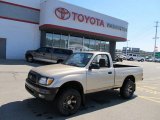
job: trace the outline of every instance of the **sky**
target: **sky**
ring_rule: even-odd
[[[160,5],[160,0],[62,0],[64,1],[82,7],[98,12],[114,17],[127,21],[129,23],[128,30],[128,46],[131,47],[139,48],[142,50],[148,51],[152,52],[154,49],[154,44],[155,42],[153,38],[155,37],[155,22],[158,21],[160,22]],[[122,49],[122,48],[127,46],[127,42],[117,42],[117,49]],[[157,41],[157,45],[159,52],[160,50],[160,39],[158,39]],[[159,27],[158,29],[158,37],[160,37],[160,27]],[[160,26],[160,23],[159,24],[159,25]]]

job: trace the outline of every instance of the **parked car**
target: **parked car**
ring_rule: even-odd
[[[154,58],[146,58],[145,61],[149,62],[153,62],[154,60]]]
[[[160,62],[160,58],[156,58],[155,61],[156,62]]]
[[[115,61],[118,62],[123,62],[123,57],[119,56],[121,55],[116,55],[115,57]]]
[[[81,105],[85,103],[85,94],[92,93],[109,89],[115,89],[120,88],[120,95],[126,99],[130,99],[133,95],[136,89],[136,81],[143,81],[143,70],[141,67],[135,66],[115,64],[113,65],[112,59],[109,53],[103,52],[78,52],[73,54],[62,64],[57,64],[38,67],[34,68],[30,71],[26,80],[25,87],[28,92],[34,96],[48,101],[52,101],[55,100],[56,106],[58,111],[63,115],[71,115],[77,112]]]
[[[121,55],[121,58],[123,58],[123,60],[126,60],[126,55]]]
[[[144,62],[145,60],[145,58],[135,54],[130,54],[128,55],[127,56],[127,60],[134,61],[134,60]]]
[[[55,48],[49,47],[42,47],[36,50],[31,50],[27,51],[25,55],[26,59],[26,61],[31,62],[35,61],[33,60],[43,61],[47,62],[60,63],[67,59],[72,53],[73,55],[73,51],[68,49]]]

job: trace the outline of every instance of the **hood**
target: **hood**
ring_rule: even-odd
[[[37,51],[35,50],[29,50],[25,53],[31,53]]]
[[[56,64],[54,65],[49,65],[38,67],[32,69],[32,71],[36,72],[42,75],[43,76],[47,76],[51,77],[57,75],[64,74],[68,74],[73,73],[71,74],[76,73],[83,73],[85,70],[85,68],[81,68],[73,66],[66,65],[62,64]]]

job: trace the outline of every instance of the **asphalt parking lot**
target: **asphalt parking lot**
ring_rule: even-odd
[[[24,61],[8,61],[0,60],[0,120],[61,120],[65,119],[69,120],[73,119],[74,120],[160,120],[160,89],[159,91],[160,85],[160,63],[142,62],[137,62],[125,61],[121,64],[129,64],[133,65],[142,66],[144,70],[144,81],[137,83],[137,90],[134,96],[131,100],[125,100],[121,99],[117,90],[109,90],[102,92],[94,94],[87,95],[86,106],[81,107],[78,113],[72,116],[68,117],[63,117],[59,115],[56,111],[54,107],[51,103],[47,103],[43,101],[38,100],[33,97],[25,90],[24,86],[26,77],[29,70],[34,67],[45,65],[45,63],[27,63]]]

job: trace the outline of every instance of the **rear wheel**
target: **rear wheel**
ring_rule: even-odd
[[[128,99],[132,97],[134,93],[135,89],[135,83],[130,79],[128,79],[123,85],[120,89],[120,94],[123,98]]]
[[[73,89],[66,89],[68,90],[63,90],[58,96],[57,101],[56,99],[57,108],[60,113],[61,114],[65,116],[71,115],[77,112],[81,105],[81,96],[79,92],[77,90]]]

